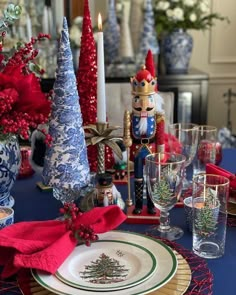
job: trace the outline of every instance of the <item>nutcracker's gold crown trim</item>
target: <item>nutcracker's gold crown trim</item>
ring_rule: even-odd
[[[137,73],[135,77],[133,77],[130,79],[132,88],[132,94],[137,95],[142,95],[147,96],[156,92],[157,86],[157,78],[152,76],[149,71],[147,71],[145,66],[143,66],[141,70]]]

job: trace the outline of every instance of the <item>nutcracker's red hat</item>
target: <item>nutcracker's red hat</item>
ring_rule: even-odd
[[[131,78],[132,88],[132,94],[137,95],[143,95],[147,96],[151,94],[154,94],[157,90],[157,79],[155,76],[155,68],[152,53],[149,49],[146,59],[146,65],[143,65],[141,69],[136,74],[136,76]]]

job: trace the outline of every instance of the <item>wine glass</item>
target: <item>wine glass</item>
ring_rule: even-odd
[[[183,191],[187,191],[188,190],[190,186],[190,182],[187,180],[186,175],[186,169],[192,162],[195,156],[197,150],[198,138],[198,125],[191,123],[174,123],[176,124],[171,124],[168,126],[169,136],[168,140],[169,144],[170,152],[175,152],[181,154],[182,154],[186,157],[185,166],[185,170],[183,182]]]
[[[160,210],[160,224],[156,229],[160,236],[169,240],[175,240],[180,238],[183,234],[183,230],[175,226],[170,226],[169,212],[174,206],[179,198],[181,193],[183,181],[184,173],[185,161],[186,159],[184,155],[180,154],[170,153],[165,152],[163,153],[157,153],[148,155],[145,159],[146,178],[148,190],[150,197],[154,204],[154,206]]]

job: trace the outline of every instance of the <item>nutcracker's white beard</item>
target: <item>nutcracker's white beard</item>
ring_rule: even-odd
[[[139,123],[138,122],[139,131],[141,135],[145,135],[147,132],[147,124],[148,126],[147,121],[147,117],[141,117]]]

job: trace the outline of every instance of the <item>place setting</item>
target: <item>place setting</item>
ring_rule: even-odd
[[[162,242],[152,238],[134,233],[118,231],[112,231],[99,236],[99,241],[92,244],[91,249],[84,246],[78,246],[64,262],[59,268],[55,274],[51,275],[41,271],[32,269],[31,272],[33,279],[44,289],[56,294],[69,294],[73,295],[82,294],[90,294],[103,291],[107,294],[151,294],[158,289],[158,295],[167,290],[174,292],[178,290],[178,294],[183,294],[188,287],[191,281],[191,270],[186,260],[180,254],[173,250]],[[105,256],[108,262],[104,262],[106,266],[105,270],[101,264],[101,255]],[[110,270],[111,266],[117,266],[118,270]],[[89,282],[83,279],[85,276],[89,277]],[[105,282],[107,273],[107,278],[110,282]],[[138,255],[143,255],[142,259]],[[124,279],[121,280],[123,274]],[[127,242],[132,240],[132,243]],[[85,266],[86,271],[83,271]],[[85,258],[86,260],[81,263]]]

